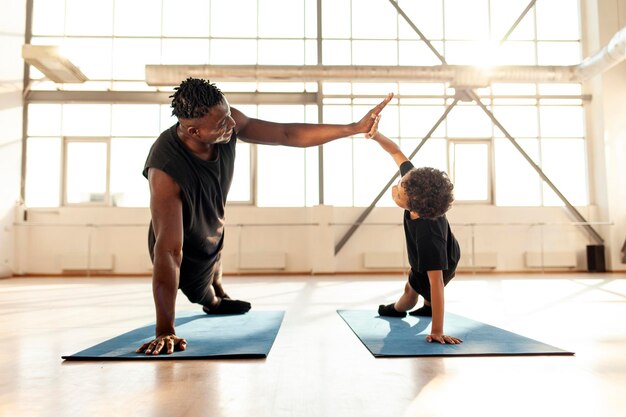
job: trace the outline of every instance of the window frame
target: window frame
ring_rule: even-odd
[[[60,189],[61,195],[61,203],[62,207],[112,207],[111,201],[110,184],[111,162],[111,136],[62,136],[62,180]],[[106,183],[104,197],[102,202],[92,202],[70,203],[67,198],[68,184],[67,178],[68,172],[68,145],[71,143],[106,143]]]
[[[487,198],[483,200],[459,200],[455,198],[455,204],[471,204],[475,205],[479,204],[494,205],[494,189],[493,180],[494,182],[493,138],[460,138],[448,138],[447,143],[447,159],[448,171],[451,181],[456,184],[455,178],[456,174],[454,168],[454,154],[453,147],[457,144],[461,144],[465,145],[470,144],[483,144],[487,145],[487,177],[486,181],[487,191]]]

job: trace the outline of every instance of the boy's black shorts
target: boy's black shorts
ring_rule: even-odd
[[[429,302],[431,301],[431,293],[430,282],[427,273],[423,272],[418,272],[411,270],[409,273],[408,281],[410,286],[420,295]],[[456,267],[455,269],[449,270],[443,270],[444,286],[446,286],[455,276]]]

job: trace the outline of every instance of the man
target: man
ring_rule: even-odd
[[[206,314],[244,314],[252,307],[249,302],[231,299],[222,288],[220,256],[224,237],[224,208],[232,179],[237,138],[252,143],[304,147],[320,145],[335,139],[361,133],[374,134],[380,112],[392,98],[391,94],[356,123],[340,125],[290,123],[276,123],[250,118],[230,106],[221,91],[213,84],[201,79],[188,78],[177,88],[172,98],[173,115],[177,117],[178,123],[162,133],[150,151],[142,174],[148,178],[151,195],[150,205],[152,218],[149,234],[149,248],[154,267],[153,274],[153,294],[156,312],[155,339],[136,350],[148,354],[171,353],[176,349],[185,350],[188,342],[175,334],[175,304],[178,287],[193,302],[202,305]]]

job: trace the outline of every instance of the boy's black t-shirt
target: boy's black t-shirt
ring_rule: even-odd
[[[451,230],[449,223],[445,215],[434,219],[411,219],[409,210],[404,211],[404,225],[409,263],[413,271],[421,275],[431,270],[443,270],[444,280],[454,275],[460,256],[460,250],[459,245]],[[408,160],[402,164],[400,168],[402,177],[415,166]]]
[[[224,214],[227,195],[231,185],[234,171],[235,152],[237,137],[235,131],[228,143],[215,145],[217,151],[215,160],[204,161],[186,148],[176,133],[177,123],[160,135],[151,148],[144,167],[143,174],[148,179],[148,168],[156,168],[166,173],[179,185],[183,209],[183,258],[180,273],[180,278],[199,278],[210,271],[223,246],[225,218]],[[149,248],[151,257],[154,257],[155,236],[151,223],[149,233]]]

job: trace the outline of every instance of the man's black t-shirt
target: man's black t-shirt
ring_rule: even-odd
[[[223,246],[225,218],[224,214],[227,195],[231,185],[234,170],[235,152],[237,137],[235,131],[228,143],[216,145],[216,159],[209,161],[203,160],[186,148],[176,133],[178,123],[162,133],[152,146],[144,166],[143,175],[148,178],[148,169],[155,168],[167,173],[179,186],[183,209],[183,258],[180,273],[181,279],[197,279],[208,273],[217,259]],[[155,235],[151,224],[149,230],[149,248],[151,257],[154,258]]]
[[[442,270],[444,279],[446,283],[453,277],[460,257],[460,250],[458,242],[452,233],[446,215],[432,219],[421,218],[411,219],[409,211],[405,210],[404,215],[404,225],[407,249],[409,261],[413,274],[427,279],[426,271]],[[402,164],[400,168],[402,177],[415,166],[408,161]],[[421,294],[428,299],[430,294]]]

